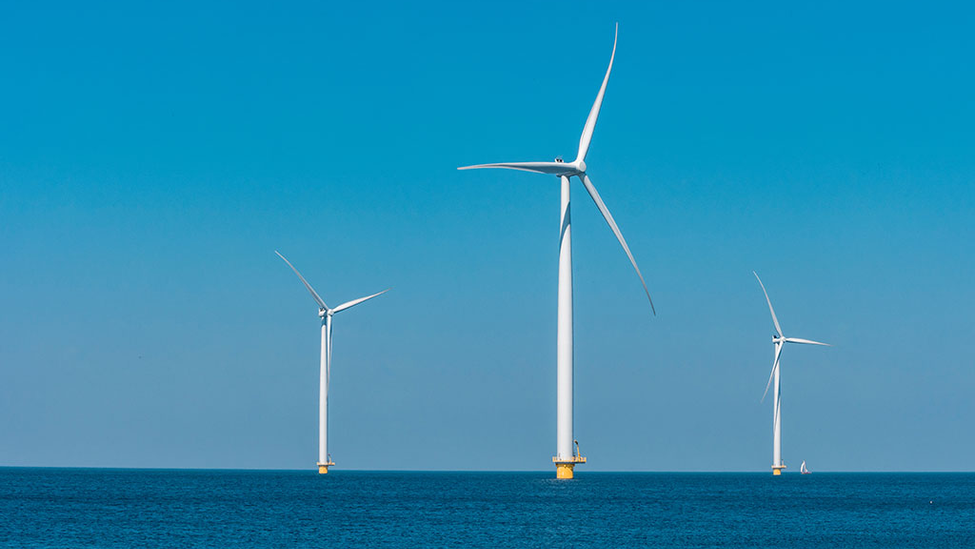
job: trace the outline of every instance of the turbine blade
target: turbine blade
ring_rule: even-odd
[[[296,274],[312,296],[321,308],[327,309],[327,305],[300,273],[284,256],[277,251],[274,252],[287,263]]]
[[[389,291],[389,288],[380,292],[364,297],[353,300],[342,304],[336,307],[333,311],[333,313],[337,313],[344,310],[352,307],[358,304],[378,296],[385,293]]]
[[[619,241],[631,262],[639,277],[646,293],[653,313],[655,316],[655,310],[653,303],[643,276],[621,232],[608,209],[599,195],[587,174],[582,174],[580,177],[586,189]]]
[[[773,365],[770,375],[769,379],[766,386],[765,391],[760,402],[764,402],[764,398],[765,398],[769,389],[775,373],[776,369],[778,368],[779,360],[782,348],[782,345],[776,345],[774,358]]]
[[[576,161],[585,160],[587,154],[589,149],[592,137],[606,89],[614,61],[618,34],[618,22],[616,28],[616,33],[614,37],[614,44],[609,65],[602,83],[588,117],[581,136]]]
[[[764,293],[770,310],[774,325],[779,336],[782,337],[782,331],[776,316],[768,295],[763,283],[755,271],[752,272],[758,280],[762,288]]]
[[[458,170],[493,168],[510,169],[535,173],[555,175],[571,174],[576,171],[571,164],[560,162],[511,162],[509,163],[497,163],[476,165],[459,167]]]
[[[814,341],[805,339],[797,338],[786,338],[786,342],[805,344],[809,344],[825,346],[832,346],[831,344],[819,342]]]

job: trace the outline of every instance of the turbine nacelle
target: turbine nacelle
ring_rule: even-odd
[[[560,156],[558,156],[549,172],[559,178],[563,177],[571,177],[575,176],[581,178],[586,173],[587,167],[586,163],[582,160],[577,159],[577,160],[571,162],[567,162]]]
[[[577,176],[581,178],[585,174],[587,167],[584,161],[578,160],[571,162],[565,162],[561,159],[556,162],[565,166],[565,170],[555,176],[561,178],[562,176],[569,177]]]
[[[568,177],[577,176],[581,177],[587,170],[587,166],[584,160],[578,159],[572,162],[565,162],[561,155],[555,158],[554,162],[563,166],[556,166],[555,173],[556,177],[560,177],[564,176]],[[558,169],[564,166],[563,171]]]

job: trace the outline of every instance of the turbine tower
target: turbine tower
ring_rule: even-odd
[[[786,343],[794,343],[827,346],[832,345],[805,339],[784,336],[765,288],[757,273],[753,271],[763,290],[769,307],[776,333],[772,337],[774,348],[774,356],[772,368],[768,382],[762,397],[763,402],[774,379],[773,402],[773,462],[772,469],[775,476],[781,475],[781,470],[786,468],[781,457],[781,410],[780,359],[783,348]]]
[[[518,162],[486,164],[461,167],[459,170],[489,168],[510,169],[555,176],[561,181],[561,187],[557,335],[557,453],[552,459],[556,465],[557,477],[572,479],[574,466],[578,463],[585,463],[587,459],[573,452],[573,347],[570,180],[573,176],[578,177],[622,246],[640,279],[654,313],[652,300],[643,277],[631,252],[616,223],[587,174],[587,166],[585,161],[611,72],[616,49],[616,37],[608,68],[585,124],[580,140],[577,155],[573,162],[563,162],[560,156],[553,162]]]
[[[319,413],[319,456],[317,465],[320,474],[327,474],[329,466],[336,465],[331,460],[327,450],[328,400],[332,343],[332,319],[333,315],[389,291],[388,289],[381,292],[347,302],[333,308],[329,308],[322,299],[301,274],[283,255],[275,251],[278,256],[288,264],[302,282],[318,305],[319,309],[318,315],[321,319],[320,386]]]

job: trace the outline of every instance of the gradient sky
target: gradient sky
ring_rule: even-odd
[[[973,12],[969,5],[811,3],[803,6],[605,2],[532,5],[523,2],[453,3],[401,6],[358,3],[253,5],[177,2],[155,5],[6,3],[0,13],[0,465],[165,467],[314,468],[316,458],[319,324],[314,303],[274,250],[286,254],[331,305],[392,286],[390,293],[336,317],[329,450],[340,468],[550,470],[555,447],[555,342],[559,192],[556,178],[497,170],[457,172],[457,165],[571,157],[610,56],[614,22],[621,22],[618,54],[589,157],[589,172],[644,271],[659,314],[652,317],[637,276],[580,184],[573,181],[576,370],[575,433],[590,461],[585,470],[768,471],[771,464],[771,401],[759,402],[772,360],[772,323],[753,269],[763,277],[786,334],[831,342],[835,348],[792,346],[783,355],[783,457],[795,469],[803,458],[816,471],[975,471],[975,319],[975,92]]]

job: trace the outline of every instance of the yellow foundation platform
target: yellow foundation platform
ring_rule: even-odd
[[[317,465],[318,465],[319,474],[327,474],[328,472],[328,467],[333,465],[334,467],[335,463],[331,461],[324,463],[319,462]]]
[[[566,459],[560,459],[556,457],[551,458],[556,465],[557,479],[572,479],[574,474],[574,466],[577,464],[586,463],[586,458],[581,456],[573,456],[572,458]]]
[[[781,470],[786,468],[785,464],[780,466],[774,466],[772,467],[773,471],[773,476],[780,476],[781,474]]]

